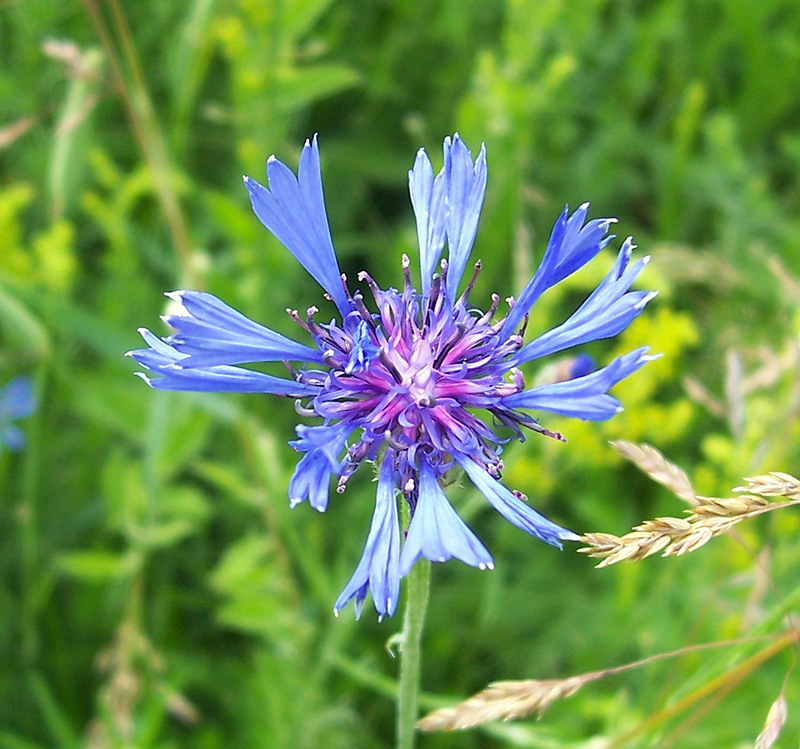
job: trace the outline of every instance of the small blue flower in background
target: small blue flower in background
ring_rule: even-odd
[[[578,345],[617,335],[638,315],[655,293],[629,290],[648,258],[629,264],[634,246],[630,238],[623,243],[613,268],[585,302],[564,323],[524,344],[528,313],[542,293],[592,260],[614,238],[607,233],[614,219],[587,219],[588,203],[558,217],[539,269],[503,318],[495,321],[499,296],[485,313],[469,306],[469,297],[480,271],[480,262],[460,294],[461,282],[477,230],[487,179],[485,149],[474,159],[457,134],[444,140],[444,167],[435,177],[425,150],[420,150],[408,177],[420,251],[421,280],[419,292],[412,284],[409,258],[402,257],[403,288],[380,289],[366,271],[357,276],[372,300],[352,289],[339,270],[326,217],[316,137],[303,148],[297,176],[273,156],[267,162],[268,189],[246,176],[245,181],[255,214],[315,279],[338,309],[342,322],[319,323],[315,318],[317,307],[289,312],[314,345],[303,345],[252,321],[207,292],[175,291],[167,295],[182,306],[182,313],[163,318],[176,331],[164,340],[141,329],[147,348],[129,353],[153,374],[137,373],[152,387],[171,390],[254,392],[295,397],[298,413],[322,420],[314,426],[297,426],[298,439],[290,444],[303,454],[289,486],[292,506],[307,500],[319,512],[327,508],[331,476],[337,478],[337,493],[344,492],[350,476],[367,460],[380,464],[375,510],[362,559],[334,606],[336,613],[354,598],[357,616],[369,591],[379,616],[395,613],[401,580],[420,557],[439,562],[455,557],[480,569],[493,567],[491,554],[454,511],[440,484],[446,474],[459,466],[503,518],[554,547],[579,537],[545,518],[500,482],[503,465],[500,454],[510,435],[523,441],[525,428],[563,441],[563,437],[544,428],[527,411],[546,411],[587,420],[606,420],[622,409],[608,390],[652,358],[644,347],[633,351],[594,371],[590,359],[581,356],[567,378],[528,388],[518,366]],[[237,366],[270,361],[300,362],[285,379]],[[398,491],[412,510],[406,538],[401,545],[396,498]],[[492,428],[474,412],[490,413]]]
[[[21,451],[25,445],[25,437],[21,430],[11,422],[30,415],[36,409],[32,380],[26,376],[19,376],[0,389],[0,453],[4,446],[13,451]]]

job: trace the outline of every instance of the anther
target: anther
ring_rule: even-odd
[[[376,283],[369,274],[369,273],[363,270],[358,273],[358,280],[362,282],[366,282],[376,302],[379,306],[383,293]]]
[[[308,332],[310,332],[309,327],[299,316],[298,311],[290,308],[286,308],[286,313],[299,325]]]

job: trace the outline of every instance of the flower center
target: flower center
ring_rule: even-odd
[[[424,338],[417,338],[412,345],[411,356],[406,360],[395,351],[389,352],[389,358],[401,378],[401,385],[408,388],[408,394],[413,402],[419,407],[428,408],[436,405],[435,390],[437,374],[433,366],[433,354],[431,346],[428,340]]]
[[[448,297],[446,283],[447,263],[442,261],[442,274],[434,276],[429,292],[419,296],[411,286],[408,261],[404,256],[404,290],[381,290],[365,272],[358,277],[369,286],[377,307],[377,315],[368,310],[359,291],[351,296],[353,310],[342,323],[316,324],[312,307],[304,324],[295,313],[291,315],[313,335],[331,371],[298,371],[297,379],[323,386],[321,391],[301,413],[320,416],[329,422],[342,420],[363,431],[358,443],[348,448],[348,460],[340,478],[340,490],[362,460],[374,457],[381,445],[389,444],[407,465],[401,474],[412,475],[416,452],[420,450],[441,464],[442,475],[448,468],[453,451],[469,455],[496,476],[500,471],[499,446],[505,441],[473,413],[473,409],[485,409],[500,423],[520,434],[519,424],[530,426],[531,419],[504,408],[499,399],[525,388],[521,374],[514,370],[508,380],[506,360],[521,347],[521,335],[497,336],[502,323],[491,324],[500,299],[494,294],[492,306],[485,314],[467,309],[467,299],[480,269],[480,263],[465,293],[454,302]]]

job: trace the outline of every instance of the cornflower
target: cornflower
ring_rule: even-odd
[[[36,405],[31,378],[25,376],[19,376],[0,389],[0,453],[4,446],[13,451],[21,451],[25,445],[25,437],[22,431],[12,422],[30,415],[35,409]]]
[[[296,310],[286,310],[314,343],[303,345],[247,318],[209,293],[183,290],[166,293],[183,309],[162,319],[176,332],[163,340],[145,329],[139,330],[149,348],[128,352],[156,377],[137,372],[151,387],[169,390],[269,393],[296,399],[296,411],[323,423],[296,426],[297,439],[289,443],[303,455],[289,484],[291,506],[306,501],[320,513],[327,509],[331,477],[337,479],[336,492],[343,493],[351,476],[365,461],[379,464],[375,510],[361,561],[333,607],[336,614],[353,598],[357,617],[369,591],[379,617],[395,613],[401,580],[420,557],[439,563],[454,557],[480,569],[493,568],[493,557],[453,509],[442,487],[444,476],[460,467],[501,516],[533,536],[560,548],[564,540],[575,541],[580,537],[545,518],[501,482],[503,444],[513,438],[524,440],[524,429],[564,441],[562,435],[544,428],[527,410],[546,411],[587,420],[604,421],[622,409],[608,390],[652,358],[641,347],[594,371],[586,371],[586,359],[574,378],[527,388],[519,365],[592,341],[618,335],[642,310],[655,293],[629,290],[649,258],[629,264],[634,244],[626,238],[609,273],[580,307],[564,323],[526,343],[522,342],[530,310],[542,293],[589,262],[611,241],[609,217],[587,221],[588,203],[570,215],[566,208],[555,223],[539,269],[501,320],[495,320],[500,298],[495,294],[486,313],[469,306],[469,297],[481,269],[480,261],[460,295],[459,290],[477,230],[487,179],[485,146],[475,160],[458,134],[444,140],[444,166],[436,176],[426,152],[421,149],[409,174],[410,195],[416,219],[420,256],[420,290],[412,284],[410,259],[402,255],[403,287],[381,290],[365,270],[357,276],[373,299],[373,312],[361,290],[352,292],[336,261],[325,208],[316,135],[302,150],[297,176],[272,155],[267,162],[268,189],[249,177],[243,178],[256,216],[321,286],[340,314],[341,321],[319,322],[313,305],[302,318]],[[240,367],[245,363],[287,361],[288,379]],[[398,493],[410,508],[410,520],[402,546],[396,497]],[[474,413],[482,409],[492,416],[491,426]]]

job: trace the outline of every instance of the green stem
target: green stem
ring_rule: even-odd
[[[428,600],[431,564],[426,559],[420,559],[414,566],[406,579],[406,604],[402,637],[400,678],[398,693],[397,724],[397,749],[413,749],[415,741],[415,726],[417,721],[421,663],[421,640]],[[407,505],[403,503],[404,515],[407,515]],[[404,527],[408,519],[404,516]]]

